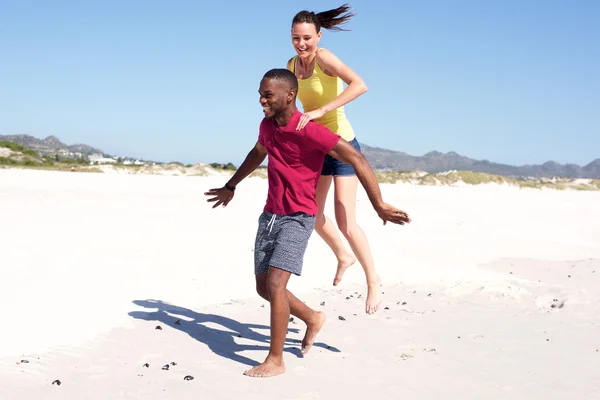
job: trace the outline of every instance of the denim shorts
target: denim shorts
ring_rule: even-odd
[[[323,176],[351,176],[355,175],[354,169],[351,164],[347,164],[334,158],[330,155],[326,153],[321,174]],[[361,149],[359,143],[356,138],[355,138],[348,142],[356,149],[361,153]]]

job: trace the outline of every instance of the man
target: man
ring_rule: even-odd
[[[321,125],[311,121],[303,129],[295,130],[302,115],[296,108],[296,98],[298,83],[296,76],[287,69],[272,69],[264,75],[259,87],[260,101],[265,116],[260,125],[258,141],[240,167],[223,188],[209,190],[205,195],[213,196],[206,201],[225,206],[233,199],[236,186],[262,163],[268,154],[268,192],[266,204],[260,218],[255,244],[255,270],[257,293],[271,304],[271,340],[269,354],[264,362],[243,374],[254,377],[269,377],[284,373],[283,351],[290,313],[306,323],[307,329],[302,345],[302,354],[308,352],[325,321],[325,315],[310,308],[286,289],[291,274],[301,275],[304,253],[316,222],[317,207],[315,190],[326,153],[352,165],[372,204],[384,224],[388,221],[402,225],[411,221],[406,213],[383,202],[376,178],[365,157],[350,144]]]

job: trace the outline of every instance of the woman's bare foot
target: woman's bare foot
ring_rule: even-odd
[[[277,363],[268,357],[263,363],[248,370],[244,372],[244,375],[252,377],[271,377],[282,374],[286,371],[285,365],[284,365],[282,360],[281,363]]]
[[[381,303],[381,281],[379,277],[375,282],[368,284],[368,290],[366,303],[365,308],[365,312],[368,314],[373,314],[378,311],[379,307]]]
[[[326,320],[326,315],[322,312],[316,312],[315,318],[311,323],[307,324],[307,330],[302,342],[301,354],[307,354],[310,349],[314,343],[316,337],[319,332],[323,326]]]
[[[340,283],[346,270],[356,262],[357,260],[353,253],[347,253],[342,257],[338,260],[338,264],[336,274],[334,280],[333,285],[336,286]]]

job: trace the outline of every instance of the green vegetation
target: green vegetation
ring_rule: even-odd
[[[460,182],[471,185],[487,184],[491,183],[504,184],[515,184],[514,180],[501,176],[477,172],[467,171],[453,171],[455,172],[441,173],[428,173],[419,177],[414,177],[418,183],[426,185],[454,185]]]
[[[18,168],[39,169],[65,171],[71,171],[76,168],[77,171],[94,172],[103,172],[99,169],[89,167],[89,162],[84,159],[80,159],[62,158],[58,156],[42,156],[33,150],[18,144],[12,142],[0,141],[0,148],[8,148],[11,152],[8,157],[0,157],[0,166],[4,166]]]
[[[454,179],[461,180],[465,183],[475,185],[485,183],[496,183],[500,184],[505,183],[509,183],[511,179],[501,176],[477,172],[465,171],[457,171],[459,172],[454,172],[447,175],[452,177]]]
[[[428,185],[435,185],[439,183],[439,181],[435,175],[436,174],[427,174],[419,179],[419,184]]]
[[[15,152],[21,152],[25,149],[24,148],[23,146],[12,142],[4,141],[0,141],[0,148],[7,148]]]
[[[513,186],[523,189],[542,189],[592,191],[600,190],[600,179],[574,179],[562,178],[548,179],[544,178],[536,179],[528,179],[512,178],[486,173],[467,171],[456,171],[440,173],[429,173],[421,171],[375,171],[375,175],[379,183],[386,184],[393,184],[401,182],[419,185],[435,185],[452,186],[460,183],[470,185],[493,184],[501,184]],[[74,171],[103,173],[103,167],[89,165],[89,161],[83,158],[77,159],[65,158],[58,156],[42,156],[33,150],[12,142],[0,141],[0,148],[6,148],[10,150],[7,156],[0,156],[0,167],[39,169],[62,171]],[[211,168],[217,171],[236,171],[237,167],[233,164],[212,163],[210,166],[201,164],[185,164],[175,161],[162,165],[144,165],[124,164],[120,162],[105,166],[109,168],[123,169],[135,174],[163,174],[193,176],[207,176],[211,174]],[[267,179],[267,166],[261,165],[249,176]],[[1,154],[6,155],[6,151]]]
[[[412,171],[385,171],[387,172],[379,171],[373,171],[379,183],[388,183],[393,184],[399,182],[403,182],[410,183],[420,179],[422,175],[427,173],[420,173]]]
[[[374,171],[379,183],[389,183],[406,182],[421,185],[455,185],[460,182],[470,185],[491,184],[504,184],[526,189],[580,190],[583,191],[596,190],[600,190],[600,180],[589,180],[589,184],[584,180],[568,179],[570,178],[545,179],[541,178],[528,180],[470,171],[456,171],[445,173],[433,173],[402,171],[404,172],[388,172]]]
[[[9,166],[13,165],[17,165],[18,162],[13,159],[6,157],[0,157],[0,165],[5,165]]]
[[[257,168],[257,169],[250,174],[249,177],[256,177],[265,179],[268,177],[268,173],[266,169]]]
[[[566,190],[570,190],[591,191],[600,190],[600,186],[597,185],[593,179],[590,183],[579,182],[573,179],[564,178],[556,181],[544,180],[519,180],[515,181],[518,186],[522,188],[541,189]]]
[[[521,181],[519,184],[520,187],[523,188],[541,189],[543,187],[543,183],[542,183],[539,181]]]
[[[377,171],[374,171],[375,175],[377,179],[378,183],[389,183],[393,184],[394,183],[398,180],[394,173],[385,173]]]
[[[16,143],[5,141],[0,141],[0,148],[7,148],[12,151],[15,152],[19,152],[23,154],[24,155],[32,157],[39,157],[38,153],[30,149]]]
[[[192,171],[192,175],[195,176],[208,176],[209,174],[209,173],[205,167],[201,166],[193,166],[191,167]]]
[[[233,164],[230,162],[226,164],[217,163],[213,163],[209,164],[212,168],[217,169],[227,170],[236,171],[237,169],[237,167]]]

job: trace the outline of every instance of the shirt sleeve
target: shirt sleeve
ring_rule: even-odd
[[[306,134],[306,138],[309,144],[316,149],[321,152],[325,154],[329,153],[333,149],[340,139],[340,136],[332,132],[326,127],[317,123],[311,121],[307,124],[305,128]]]
[[[265,139],[264,134],[265,130],[264,127],[265,123],[265,119],[263,119],[260,124],[259,128],[258,141],[262,146],[265,146]]]

